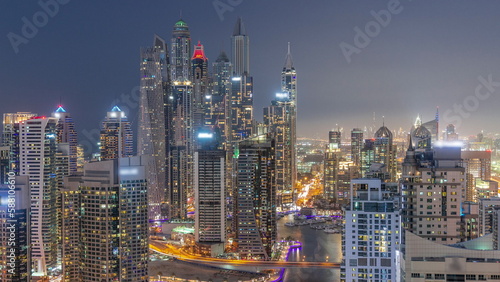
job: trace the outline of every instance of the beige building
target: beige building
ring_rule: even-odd
[[[410,232],[406,232],[406,238],[405,253],[401,258],[402,275],[403,281],[419,282],[428,281],[467,281],[471,280],[488,281],[500,281],[500,251],[488,250],[480,250],[482,241],[478,240],[478,244],[474,244],[473,241],[468,241],[473,244],[462,244],[458,247],[447,246],[438,244],[416,235]]]

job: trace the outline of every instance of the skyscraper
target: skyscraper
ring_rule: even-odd
[[[231,141],[238,141],[246,139],[252,135],[253,121],[253,79],[250,75],[249,66],[249,38],[247,34],[241,18],[239,17],[235,26],[232,38],[233,78],[232,76],[231,109],[231,130],[232,132]]]
[[[461,218],[461,205],[463,201],[465,188],[465,170],[461,164],[460,147],[424,147],[422,144],[431,144],[430,135],[421,135],[417,132],[414,136],[421,136],[417,141],[410,138],[409,146],[402,167],[402,179],[401,185],[402,201],[402,221],[405,229],[417,235],[440,244],[451,244],[459,242],[463,239],[459,229]],[[413,144],[421,144],[416,149]],[[415,130],[420,131],[420,127]]]
[[[195,216],[195,239],[198,244],[206,244],[211,245],[218,244],[223,253],[225,240],[226,228],[226,192],[225,151],[218,149],[218,145],[215,137],[213,133],[208,133],[202,132],[198,134],[199,149],[195,152],[194,159],[194,183],[195,205],[196,209]]]
[[[393,143],[393,135],[391,131],[384,125],[376,131],[374,138],[374,163],[384,164],[386,168],[390,178],[391,182],[395,182],[397,179],[397,171],[396,154],[397,152],[396,147]]]
[[[295,68],[294,69],[290,49],[290,45],[288,45],[288,52],[285,59],[285,63],[282,71],[281,88],[281,93],[277,93],[275,98],[268,107],[264,108],[264,124],[269,132],[273,132],[276,144],[275,156],[276,166],[276,184],[278,206],[283,210],[291,208],[294,201],[293,190],[296,180],[296,108],[297,80]]]
[[[476,184],[476,180],[489,181],[491,180],[491,151],[462,151],[461,156],[465,170],[466,176],[466,181],[465,200],[467,201],[478,202],[480,198],[489,198],[488,193],[483,193],[480,188]],[[493,191],[495,195],[498,195],[498,191]]]
[[[80,184],[81,176],[71,176],[64,179],[64,187],[60,189],[61,197],[61,242],[62,278],[62,282],[81,281],[81,263],[80,259],[81,252],[80,237],[81,195]]]
[[[141,48],[141,63],[140,67],[141,75],[141,94],[139,112],[138,146],[137,151],[139,156],[146,155],[151,156],[154,161],[154,165],[150,166],[146,172],[148,181],[148,189],[149,219],[159,219],[163,217],[161,207],[165,201],[167,193],[166,176],[167,150],[166,127],[166,119],[164,101],[167,97],[170,91],[170,87],[168,75],[168,52],[166,42],[160,37],[155,34],[153,47]]]
[[[351,183],[351,197],[350,206],[345,211],[345,227],[342,242],[343,257],[341,268],[341,281],[372,281],[376,282],[389,281],[400,281],[399,268],[396,262],[396,254],[402,238],[400,217],[398,207],[393,196],[396,192],[386,188],[380,179],[353,179]]]
[[[240,16],[235,25],[232,38],[232,62],[234,66],[234,72],[235,76],[249,75],[250,73],[249,62],[250,64],[249,38],[246,33],[245,26]]]
[[[455,130],[455,126],[452,124],[448,124],[448,125],[446,128],[444,135],[444,140],[447,141],[454,141],[458,140],[458,135]]]
[[[273,135],[276,143],[275,153],[276,175],[274,184],[277,191],[277,203],[280,210],[286,210],[292,207],[293,203],[293,179],[295,179],[292,174],[296,171],[293,166],[294,162],[293,160],[295,156],[291,132],[291,124],[292,104],[287,94],[278,93],[270,106],[264,108],[264,124]]]
[[[9,154],[9,170],[19,175],[19,143],[19,124],[20,122],[37,116],[37,114],[28,112],[19,112],[15,113],[4,113],[3,118],[2,146],[8,146]]]
[[[19,173],[29,177],[29,183],[31,191],[31,237],[33,270],[34,276],[46,276],[52,268],[56,266],[57,260],[57,216],[56,209],[57,185],[56,156],[57,118],[35,117],[28,120],[21,121],[19,125],[20,138],[20,169]]]
[[[168,149],[167,168],[168,202],[170,206],[170,217],[177,218],[185,218],[187,215],[187,198],[193,196],[192,184],[193,178],[193,165],[194,143],[193,114],[192,109],[193,89],[190,81],[173,81],[172,87],[172,91],[169,95],[166,105],[167,123],[166,127],[167,129]]]
[[[288,130],[285,131],[286,135],[286,140],[284,145],[285,151],[285,157],[287,160],[287,167],[288,165],[287,173],[290,173],[290,177],[288,186],[288,190],[293,194],[293,190],[297,180],[297,154],[296,150],[297,136],[297,99],[297,73],[293,63],[291,52],[290,43],[288,43],[288,48],[282,72],[281,79],[282,85],[281,89],[282,93],[288,94],[288,102],[281,102],[286,109],[288,104],[290,106],[287,110],[287,124]],[[292,196],[292,201],[295,201],[294,196]]]
[[[179,81],[186,80],[191,81],[191,53],[191,39],[190,34],[189,27],[186,22],[180,19],[174,24],[171,42],[171,56],[170,56],[171,77],[172,81]]]
[[[339,165],[341,158],[341,152],[340,148],[341,144],[341,131],[329,131],[329,142],[326,149],[324,161],[324,194],[326,198],[337,201],[338,199],[338,189]]]
[[[206,117],[209,121],[206,122],[207,125],[213,125],[216,131],[220,133],[221,139],[225,145],[229,138],[230,127],[231,97],[231,85],[232,65],[224,51],[221,52],[216,60],[213,64],[213,71],[212,94],[210,98],[210,107],[206,113]]]
[[[52,117],[58,118],[57,131],[57,143],[69,143],[69,150],[68,154],[69,158],[69,173],[74,174],[77,170],[77,148],[78,144],[77,135],[74,122],[70,114],[60,105],[59,106],[53,114],[52,112]]]
[[[354,128],[351,132],[351,158],[354,163],[354,165],[358,167],[359,168],[361,164],[361,151],[363,147],[363,132],[362,130],[358,128]]]
[[[275,165],[274,155],[275,141],[267,135],[261,135],[239,142],[237,151],[236,169],[237,179],[234,193],[235,197],[235,207],[234,219],[236,223],[236,239],[240,255],[243,258],[267,259],[271,254],[272,246],[277,237],[276,214],[276,189],[274,185]]]
[[[101,160],[105,160],[116,159],[122,157],[130,157],[133,153],[133,139],[131,125],[123,111],[118,106],[114,106],[111,111],[107,113],[105,120],[101,123],[100,146],[100,156]]]
[[[63,221],[70,238],[65,238],[64,250],[65,276],[77,277],[78,268],[71,266],[78,265],[82,281],[148,281],[148,227],[147,184],[144,164],[149,162],[148,157],[130,157],[85,164],[83,177],[68,177],[64,193],[65,217]],[[76,243],[75,233],[79,230],[79,247],[75,248],[71,243]],[[80,204],[79,221],[72,218],[78,218],[74,206]],[[81,228],[76,228],[74,224],[78,224]]]
[[[191,59],[192,71],[193,95],[193,103],[192,107],[193,115],[193,128],[196,133],[205,125],[205,109],[208,109],[210,106],[211,94],[209,91],[208,60],[204,51],[204,46],[200,42],[196,45]]]

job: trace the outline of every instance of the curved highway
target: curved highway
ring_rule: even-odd
[[[221,259],[204,257],[187,254],[163,242],[155,241],[150,240],[150,249],[158,253],[174,257],[179,260],[210,265],[219,265],[223,264],[240,265],[253,266],[277,268],[298,268],[296,267],[305,268],[340,268],[340,263],[324,262],[298,262],[276,261],[260,261],[238,260]]]

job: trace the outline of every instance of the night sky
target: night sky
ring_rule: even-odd
[[[190,27],[193,44],[202,41],[211,64],[223,48],[230,56],[230,37],[237,17],[242,16],[250,38],[251,52],[250,72],[254,77],[255,116],[261,121],[262,110],[280,89],[280,76],[286,54],[287,42],[291,42],[294,64],[298,73],[298,136],[327,138],[327,131],[339,125],[349,132],[352,127],[372,126],[374,111],[378,128],[382,123],[382,115],[389,129],[409,128],[419,113],[424,121],[434,119],[436,106],[449,117],[441,119],[442,123],[461,123],[457,132],[462,136],[478,133],[481,129],[487,132],[498,132],[500,92],[500,1],[399,1],[334,1],[264,0],[130,1],[94,1],[60,0],[59,11],[45,19],[39,1],[1,0],[0,5],[0,112],[32,111],[47,116],[57,108],[60,98],[67,111],[72,113],[79,131],[96,129],[114,102],[130,110],[128,117],[137,126],[137,103],[126,101],[120,96],[131,97],[139,84],[139,50],[141,46],[151,46],[155,33],[170,41],[171,31],[180,14]],[[32,24],[34,15],[40,26],[37,32],[23,36],[23,16]],[[369,43],[355,44],[356,27],[363,31],[367,25],[370,29]],[[342,41],[356,49],[348,62],[341,49]],[[392,15],[382,25],[374,23],[374,13],[384,10],[380,15]],[[217,12],[213,4],[229,5],[230,11]],[[20,39],[17,54],[11,42],[12,38]],[[454,105],[465,105],[462,119]],[[479,77],[487,81],[490,75],[493,82],[481,84]],[[474,96],[477,87],[479,96]]]

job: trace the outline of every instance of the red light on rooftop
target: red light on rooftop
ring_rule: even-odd
[[[200,42],[195,47],[195,49],[192,58],[192,60],[197,59],[207,60],[209,59],[205,56],[203,44],[202,46]]]

